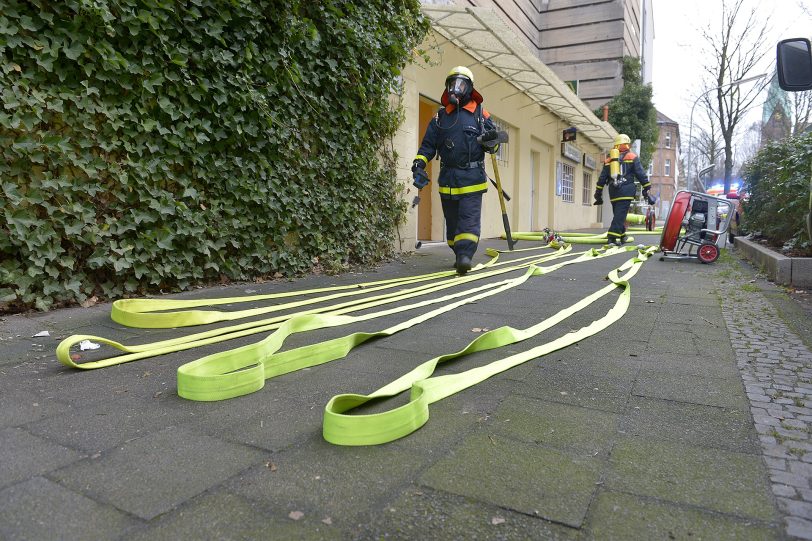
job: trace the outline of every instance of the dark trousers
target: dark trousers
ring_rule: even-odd
[[[627,214],[631,204],[631,200],[619,200],[611,202],[613,213],[613,218],[608,233],[608,240],[611,242],[621,239],[624,235],[626,230],[625,225]]]
[[[456,255],[465,255],[472,258],[476,252],[481,228],[481,215],[482,193],[466,194],[458,199],[441,199],[442,207],[446,223],[446,234],[449,245]]]

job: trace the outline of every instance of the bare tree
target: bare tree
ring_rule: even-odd
[[[789,105],[790,109],[788,113],[790,118],[791,130],[792,135],[798,135],[806,129],[812,122],[812,91],[804,91],[802,92],[794,92],[790,93]]]
[[[754,7],[748,12],[743,11],[743,0],[723,0],[721,17],[716,28],[712,23],[703,30],[702,34],[708,48],[707,63],[704,68],[716,87],[714,112],[724,143],[724,184],[725,194],[729,191],[733,168],[733,142],[734,132],[748,110],[753,105],[764,86],[760,84],[743,86],[730,84],[753,75],[753,71],[769,49],[765,46],[769,19]]]
[[[694,178],[699,179],[699,171],[710,165],[718,165],[721,160],[724,149],[724,144],[721,132],[715,116],[713,104],[710,96],[706,94],[702,96],[701,103],[703,111],[707,120],[707,128],[699,126],[697,135],[692,143],[698,158],[694,162]],[[704,185],[705,189],[709,186]]]
[[[760,122],[754,122],[747,127],[737,146],[737,154],[733,169],[740,172],[743,166],[755,156],[762,145],[761,131],[762,127]]]

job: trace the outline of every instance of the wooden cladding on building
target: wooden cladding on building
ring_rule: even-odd
[[[604,104],[622,89],[622,59],[624,55],[641,57],[641,25],[640,0],[454,0],[457,5],[488,7],[500,16],[538,57],[564,81],[578,81],[579,96],[592,109]]]

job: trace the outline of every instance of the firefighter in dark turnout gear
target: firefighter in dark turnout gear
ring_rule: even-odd
[[[477,142],[477,138],[487,133],[495,133],[496,128],[488,113],[482,106],[483,97],[474,89],[474,78],[472,72],[464,66],[458,66],[449,71],[441,99],[443,106],[430,122],[412,166],[415,188],[421,189],[430,182],[424,167],[438,154],[440,158],[441,166],[438,181],[443,213],[445,218],[447,240],[455,255],[455,267],[460,275],[471,269],[471,261],[476,251],[480,234],[482,196],[487,190],[487,176],[485,171],[484,152],[494,153],[499,148],[497,143]]]
[[[638,156],[630,151],[630,138],[625,134],[620,134],[615,137],[613,148],[617,150],[617,158],[614,157],[615,152],[610,153],[610,157],[606,159],[597,183],[597,188],[594,195],[595,205],[602,205],[604,189],[608,183],[608,190],[613,212],[613,218],[608,231],[608,240],[610,244],[620,245],[626,240],[625,231],[625,222],[631,203],[636,197],[635,179],[641,184],[643,198],[653,205],[653,198],[648,194],[651,184],[642,166]],[[614,171],[613,163],[616,159],[618,168]]]

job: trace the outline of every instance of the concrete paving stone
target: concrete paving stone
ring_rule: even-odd
[[[717,541],[726,541],[782,539],[781,532],[777,524],[739,518],[655,499],[606,490],[601,490],[591,508],[585,528],[591,538],[604,540],[657,539],[683,539]]]
[[[710,356],[693,357],[675,353],[647,352],[637,357],[641,362],[641,368],[646,370],[677,375],[695,376],[705,378],[717,378],[734,379],[738,378],[738,369],[733,361],[721,358]]]
[[[265,388],[255,393],[225,401],[220,408],[189,418],[184,426],[200,432],[239,443],[275,451],[287,448],[302,439],[321,433],[323,414],[326,401],[323,395],[302,390],[297,393],[294,385],[276,385],[266,382]]]
[[[784,445],[778,444],[770,444],[762,443],[762,451],[765,456],[770,457],[786,459],[791,459],[794,457],[789,454],[787,449]]]
[[[732,364],[736,361],[736,356],[729,344],[728,339],[710,338],[694,336],[692,339],[696,348],[700,353],[699,358],[713,357],[718,361],[723,361]]]
[[[812,464],[807,463],[796,460],[788,460],[789,470],[793,473],[808,477],[812,477]]]
[[[432,325],[422,331],[444,338],[450,336],[461,338],[469,343],[474,337],[471,329],[478,328],[494,329],[504,326],[508,326],[519,329],[523,328],[542,320],[546,317],[540,317],[535,321],[530,321],[520,315],[515,315],[511,317],[491,314],[467,312],[463,311],[452,314],[445,314],[432,320]]]
[[[646,349],[652,333],[649,328],[644,325],[638,326],[621,326],[619,322],[609,327],[582,341],[582,343],[586,343],[595,344],[596,347],[601,348],[605,351],[607,345],[612,345],[616,344],[621,345],[625,351],[643,353]]]
[[[301,347],[324,342],[345,337],[357,332],[366,332],[373,333],[384,329],[397,322],[392,319],[388,319],[385,321],[365,321],[354,324],[318,329],[301,333],[296,333],[288,336],[283,343],[279,351],[286,351]],[[374,343],[386,338],[373,339],[358,347]]]
[[[555,288],[547,287],[541,292],[537,287],[527,288],[522,285],[485,300],[479,301],[478,303],[492,304],[511,307],[515,312],[526,312],[531,311],[548,312],[551,306],[567,306],[577,299],[583,298],[585,291],[574,291],[569,288]]]
[[[494,413],[505,398],[513,389],[515,383],[500,376],[496,376],[430,405],[428,420],[420,429],[388,445],[411,452],[417,452],[430,458],[443,456],[453,447],[470,434],[491,431]]]
[[[8,485],[49,471],[71,463],[81,458],[82,454],[75,450],[60,446],[45,439],[39,438],[19,428],[8,428],[0,430],[0,488]]]
[[[7,386],[2,384],[3,389],[0,393],[0,428],[18,426],[58,414],[65,409],[66,405],[46,395],[44,391],[4,388]]]
[[[93,458],[73,464],[50,474],[49,477],[72,489],[113,505],[122,510],[144,519],[149,520],[177,506],[186,500],[222,482],[252,465],[267,459],[268,453],[255,449],[226,442],[184,429],[171,427],[130,442],[97,458]]]
[[[770,457],[765,457],[765,462],[768,468],[780,470],[787,470],[787,460],[783,459],[776,458]]]
[[[779,484],[783,484],[795,487],[799,489],[810,489],[810,483],[808,478],[793,473],[776,471],[770,471],[770,480],[774,483]]]
[[[100,452],[158,431],[170,426],[176,426],[195,416],[221,407],[220,403],[196,403],[179,398],[174,390],[166,390],[166,396],[160,395],[154,398],[145,399],[128,395],[116,400],[92,403],[86,407],[74,407],[66,408],[63,414],[51,416],[40,421],[27,424],[25,428],[34,434],[51,439],[61,444],[90,453]]]
[[[769,483],[763,462],[760,456],[664,441],[651,441],[640,437],[620,439],[614,449],[610,462],[611,469],[606,476],[606,488],[659,499],[772,523],[776,518],[776,510],[769,494]]]
[[[807,540],[812,539],[812,521],[797,517],[786,517],[785,522],[787,526],[786,533],[795,538]]]
[[[701,357],[702,355],[692,337],[685,337],[676,340],[669,336],[659,335],[650,335],[647,345],[646,353],[653,354],[676,354],[693,357]]]
[[[12,486],[0,491],[0,538],[10,541],[53,539],[82,541],[112,539],[128,534],[139,523],[136,519],[109,506],[100,503],[41,477],[34,477],[26,481]]]
[[[534,398],[559,403],[576,405],[588,408],[618,413],[622,413],[625,409],[631,390],[633,382],[619,378],[611,378],[590,374],[583,374],[549,368],[543,365],[538,365],[538,369],[523,375],[521,380],[517,380],[515,393]],[[512,375],[509,371],[505,377],[512,379]]]
[[[670,305],[687,305],[694,306],[717,307],[720,305],[720,301],[716,295],[708,293],[691,297],[691,296],[683,296],[684,290],[679,291],[668,295],[668,301]]]
[[[341,529],[355,523],[357,515],[384,498],[388,498],[395,488],[415,477],[427,464],[428,459],[419,453],[403,451],[391,445],[371,446],[337,446],[324,441],[320,433],[313,435],[300,446],[270,454],[267,458],[272,467],[265,463],[246,470],[223,485],[225,489],[272,509],[278,509],[285,515],[292,511],[302,511],[306,516],[332,517],[333,525]]]
[[[31,363],[34,363],[44,357],[52,355],[57,343],[55,340],[47,338],[31,338],[27,336],[23,336],[18,338],[15,336],[4,339],[0,343],[0,374],[4,375],[13,373],[30,368]]]
[[[812,503],[797,500],[784,497],[779,497],[777,500],[780,509],[793,516],[803,518],[808,520],[812,519]]]
[[[633,394],[639,396],[714,406],[749,411],[750,406],[743,391],[741,382],[729,379],[711,378],[695,376],[667,374],[649,370],[644,368],[634,386]]]
[[[797,497],[798,493],[796,488],[788,485],[774,483],[772,486],[772,490],[775,495],[784,497],[793,498]]]
[[[543,363],[545,367],[561,371],[597,375],[614,378],[631,380],[635,379],[644,361],[640,360],[641,356],[635,353],[623,352],[615,355],[607,352],[602,356],[597,346],[591,342],[584,341],[552,353],[538,360],[539,363]]]
[[[594,457],[574,456],[541,446],[517,441],[498,435],[475,433],[423,473],[419,480],[420,484],[518,512],[574,527],[580,527],[600,477],[600,462]]]
[[[267,507],[223,491],[217,491],[212,493],[205,493],[187,502],[182,506],[155,519],[139,531],[130,533],[127,537],[134,541],[143,541],[189,539],[218,541],[227,540],[265,539],[271,541],[310,541],[349,538],[323,520],[333,521],[331,517],[306,514],[297,520],[291,519],[287,510]]]
[[[420,335],[423,338],[415,339],[415,334],[411,334],[407,332],[402,332],[395,335],[378,340],[374,344],[375,348],[388,349],[407,351],[418,353],[423,353],[427,355],[426,360],[436,356],[458,351],[466,347],[475,336],[470,336],[462,334],[447,334],[440,339],[435,338],[433,334],[431,339],[426,338],[425,332],[433,332],[440,333],[445,332],[441,329],[426,328],[421,330]]]
[[[489,428],[494,432],[516,440],[537,444],[575,454],[580,453],[593,457],[598,453],[605,455],[613,443],[619,420],[619,415],[575,406],[543,401],[521,396],[509,396],[500,405],[494,414]]]
[[[354,373],[358,375],[359,381],[363,381],[368,374],[371,380],[376,381],[380,378],[393,380],[412,370],[417,366],[437,356],[421,352],[379,347],[384,342],[369,342],[354,349],[344,358],[335,360],[325,365],[345,371]]]
[[[760,443],[754,430],[750,416],[746,411],[643,397],[632,397],[620,427],[630,437],[636,436],[656,440],[672,441],[704,447],[710,447],[751,454],[760,454]]]
[[[63,366],[55,361],[50,362],[47,369],[37,376],[37,380],[28,382],[28,387],[41,391],[54,400],[75,407],[85,407],[95,403],[135,396],[150,399],[157,393],[166,394],[176,387],[176,375],[178,366],[196,357],[175,354],[157,358],[139,361],[93,370],[79,370]]]
[[[658,323],[672,322],[685,324],[693,326],[702,327],[710,324],[708,322],[714,323],[720,326],[724,324],[721,308],[718,303],[712,306],[682,305],[674,304],[670,305],[668,310],[661,311],[657,320]]]
[[[358,529],[354,539],[430,539],[438,541],[465,540],[484,540],[505,541],[519,539],[574,540],[581,538],[578,530],[562,525],[472,499],[422,487],[409,487],[395,498],[379,508],[372,511],[369,518]]]

